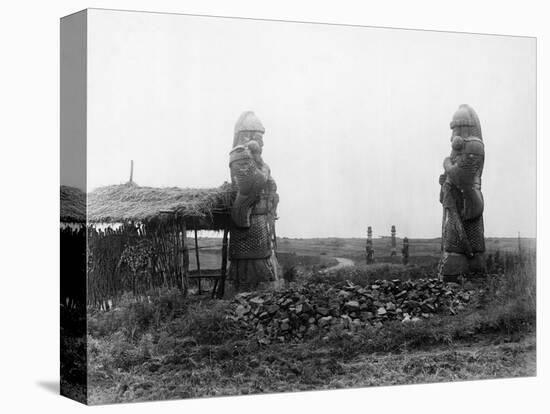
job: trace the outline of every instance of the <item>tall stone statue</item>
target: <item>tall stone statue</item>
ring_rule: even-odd
[[[409,241],[407,237],[404,237],[403,240],[403,246],[401,251],[402,253],[402,261],[403,265],[407,265],[409,261]]]
[[[455,280],[460,276],[478,274],[484,272],[484,260],[483,255],[485,248],[483,217],[484,202],[481,190],[481,179],[484,163],[484,144],[482,140],[481,126],[476,112],[469,105],[461,105],[454,115],[450,126],[452,131],[451,144],[452,150],[450,156],[444,159],[443,165],[444,171],[439,180],[441,187],[440,198],[443,208],[442,237],[442,256],[440,264],[440,277],[444,280]]]
[[[367,234],[366,251],[366,261],[367,265],[374,263],[374,252],[372,240],[372,230],[371,226],[368,226]]]
[[[230,165],[231,179],[236,191],[236,196],[231,208],[231,220],[229,250],[230,267],[229,272],[229,279],[237,290],[250,290],[263,286],[280,279],[280,269],[275,255],[276,243],[275,223],[277,206],[279,199],[276,184],[271,175],[270,169],[262,157],[264,126],[252,111],[247,111],[242,114],[235,125],[233,147],[230,153]]]
[[[396,229],[395,225],[392,225],[391,228],[391,251],[390,256],[396,256],[397,252],[396,247]]]

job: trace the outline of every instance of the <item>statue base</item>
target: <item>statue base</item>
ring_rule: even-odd
[[[444,252],[440,264],[439,277],[443,282],[458,282],[462,276],[468,279],[478,278],[485,273],[485,258],[483,253],[477,253],[471,258],[469,258],[463,254]]]
[[[278,262],[274,251],[271,251],[270,256],[265,258],[247,259],[230,259],[230,263],[228,275],[228,280],[236,291],[249,291],[280,288],[282,282],[281,271],[281,267]]]

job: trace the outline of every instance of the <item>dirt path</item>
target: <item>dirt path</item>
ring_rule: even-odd
[[[354,266],[354,261],[350,259],[346,258],[335,257],[337,258],[335,258],[338,262],[339,263],[335,265],[324,270],[323,274],[324,273],[331,271],[337,270],[345,267]]]

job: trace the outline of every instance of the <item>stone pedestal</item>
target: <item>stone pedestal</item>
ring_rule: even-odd
[[[477,278],[485,273],[485,258],[483,253],[475,254],[471,259],[462,254],[454,253],[444,252],[440,264],[439,276],[445,282],[457,282],[461,277],[470,278]]]

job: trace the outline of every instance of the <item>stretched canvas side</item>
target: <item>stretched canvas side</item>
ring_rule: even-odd
[[[60,394],[83,403],[87,403],[86,287],[86,118],[87,10],[61,18],[60,27],[60,167],[60,362]]]

